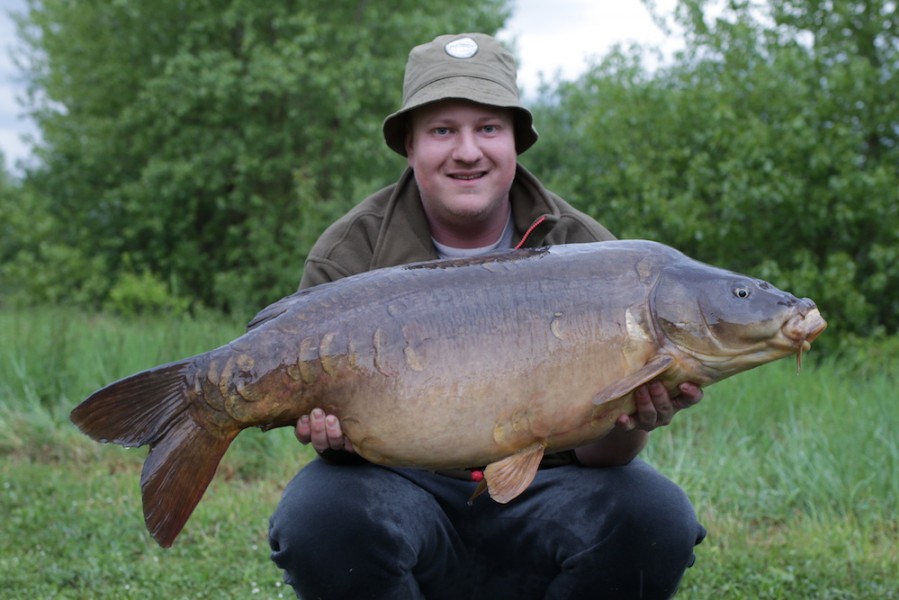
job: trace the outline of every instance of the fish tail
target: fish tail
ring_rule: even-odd
[[[163,547],[170,547],[188,519],[208,486],[222,457],[239,430],[229,432],[197,421],[198,410],[191,410],[192,359],[188,359],[139,373],[113,383],[94,393],[72,411],[71,419],[82,432],[99,442],[109,442],[131,447],[150,445],[150,450],[143,467],[141,482],[144,515],[147,528],[155,540]]]

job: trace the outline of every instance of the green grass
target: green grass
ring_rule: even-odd
[[[687,598],[899,598],[896,507],[899,503],[899,408],[895,402],[896,362],[861,378],[830,360],[796,374],[795,366],[784,360],[709,387],[701,406],[679,415],[670,427],[653,434],[652,444],[643,455],[688,491],[710,535],[697,551],[697,567],[688,571],[681,589]]]
[[[278,569],[267,559],[266,532],[266,507],[274,506],[281,490],[275,481],[217,480],[210,488],[195,519],[170,551],[161,549],[146,535],[140,511],[139,461],[108,453],[94,464],[44,463],[8,457],[0,467],[0,508],[5,516],[7,546],[0,556],[0,574],[4,582],[4,598],[167,598],[248,597],[256,590],[264,592],[260,597],[293,597],[281,584]]]
[[[154,543],[143,526],[138,487],[144,451],[94,444],[68,423],[68,412],[91,391],[123,375],[221,345],[241,333],[244,324],[215,317],[129,320],[51,309],[30,312],[0,311],[0,513],[3,517],[0,571],[4,598],[265,598],[294,597],[267,556],[266,524],[285,483],[310,456],[284,428],[264,434],[252,430],[239,436],[200,505],[172,549],[163,550]],[[697,551],[697,564],[684,578],[680,598],[812,599],[899,598],[899,526],[894,512],[899,500],[899,407],[895,396],[899,361],[886,347],[850,361],[833,359],[817,364],[807,362],[799,377],[789,360],[769,365],[707,388],[702,404],[677,416],[672,426],[654,433],[644,457],[681,485],[691,497],[710,535]]]

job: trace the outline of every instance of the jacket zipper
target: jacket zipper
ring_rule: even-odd
[[[528,238],[537,227],[544,222],[546,218],[545,216],[541,216],[532,224],[524,234],[521,240],[515,247],[516,250],[522,248],[526,242]]]

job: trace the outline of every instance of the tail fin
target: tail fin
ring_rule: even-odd
[[[94,393],[72,411],[71,419],[83,433],[100,442],[112,442],[128,447],[150,444],[150,451],[143,468],[141,484],[145,522],[152,536],[162,547],[170,547],[193,511],[209,484],[222,457],[239,430],[230,433],[198,423],[191,407],[190,385],[192,358],[142,372],[113,383]]]

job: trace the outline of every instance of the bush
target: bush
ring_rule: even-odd
[[[127,272],[121,275],[114,286],[110,289],[107,300],[104,304],[104,309],[126,316],[134,316],[146,314],[180,314],[186,311],[190,304],[189,300],[177,297],[171,294],[167,285],[156,276],[148,271],[142,271],[139,275]]]

